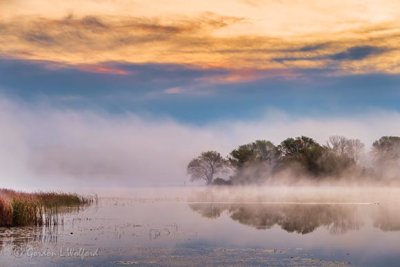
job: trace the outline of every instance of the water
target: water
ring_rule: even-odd
[[[384,188],[378,189],[367,188],[360,190],[337,188],[314,189],[304,188],[297,189],[276,188],[267,190],[250,189],[233,191],[225,190],[184,189],[180,190],[162,189],[135,190],[119,198],[107,197],[101,198],[98,204],[61,214],[63,225],[47,227],[0,228],[0,266],[217,266],[356,266],[397,266],[400,259],[400,206],[398,200],[400,190]]]

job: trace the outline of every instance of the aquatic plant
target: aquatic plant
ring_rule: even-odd
[[[0,189],[0,226],[7,227],[15,226],[40,225],[54,225],[59,224],[58,215],[61,209],[71,207],[79,207],[83,205],[88,205],[94,202],[97,198],[93,197],[85,197],[75,194],[51,192],[43,192],[29,193],[19,192],[7,189]]]

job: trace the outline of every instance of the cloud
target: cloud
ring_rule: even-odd
[[[195,3],[184,13],[179,0],[172,0],[169,7],[159,2],[149,3],[149,6],[164,6],[165,14],[155,12],[161,8],[141,10],[142,6],[135,2],[117,1],[89,1],[78,10],[75,1],[61,5],[63,12],[46,13],[42,10],[53,9],[48,2],[44,0],[36,7],[28,0],[20,3],[8,6],[10,12],[5,16],[0,18],[0,54],[6,57],[12,57],[29,60],[51,61],[79,67],[79,65],[97,65],[106,62],[126,62],[132,64],[164,64],[189,65],[205,69],[227,69],[233,71],[272,72],[283,71],[292,73],[298,70],[324,69],[336,74],[385,72],[400,74],[400,68],[397,63],[400,57],[398,48],[399,38],[399,22],[388,10],[394,3],[386,0],[375,16],[383,18],[374,20],[365,14],[354,17],[354,12],[344,11],[362,9],[366,14],[374,3],[362,4],[351,1],[335,1],[327,3],[307,3],[280,1],[249,1],[222,2],[207,10]],[[261,12],[268,12],[270,20],[257,19],[260,15],[268,17]],[[335,16],[318,15],[332,9]],[[278,10],[284,12],[290,20],[285,19]],[[244,12],[234,12],[233,6],[237,7]],[[108,8],[119,12],[107,12]],[[24,2],[26,7],[20,5]]]
[[[335,60],[361,60],[371,56],[382,54],[386,50],[380,47],[366,46],[356,46],[347,49],[344,51],[328,56],[328,58]]]
[[[368,145],[383,135],[395,135],[399,133],[400,127],[395,122],[400,120],[400,112],[374,111],[351,117],[294,117],[278,111],[269,111],[261,119],[242,121],[221,121],[199,126],[181,123],[167,118],[140,116],[130,113],[120,115],[83,110],[62,109],[45,104],[33,106],[7,99],[3,97],[0,103],[0,118],[2,122],[0,126],[0,174],[3,178],[3,186],[21,189],[47,189],[59,189],[63,188],[84,190],[90,188],[118,187],[164,185],[181,185],[187,180],[185,168],[188,161],[203,150],[217,150],[225,155],[238,145],[260,139],[268,139],[277,144],[285,138],[291,136],[307,135],[324,144],[330,135],[343,135],[354,138],[358,137]]]
[[[51,36],[44,32],[36,31],[37,32],[33,31],[25,34],[23,37],[27,42],[43,46],[47,46],[48,47],[53,46],[57,44],[57,40]]]
[[[170,87],[172,88],[168,88],[163,91],[167,94],[180,94],[184,92],[185,90],[183,88],[179,87]]]
[[[331,54],[319,55],[310,55],[279,57],[274,59],[275,61],[280,62],[303,61],[321,61],[325,60],[344,61],[352,61],[363,60],[369,57],[376,56],[380,55],[386,52],[389,52],[388,49],[382,47],[368,46],[355,46],[346,49],[342,51]],[[308,46],[302,47],[298,49],[293,49],[289,51],[293,52],[309,52],[323,49],[327,45],[316,45],[314,46]]]
[[[123,75],[131,75],[134,73],[133,72],[125,70],[122,68],[115,67],[111,66],[107,66],[107,64],[93,64],[89,65],[83,65],[77,66],[78,69],[87,72],[91,72],[99,74],[104,74]]]
[[[152,50],[148,45],[161,45],[165,42],[173,44],[183,42],[189,39],[199,39],[194,36],[198,35],[201,37],[208,34],[214,30],[226,27],[241,20],[241,18],[222,16],[211,13],[205,13],[193,18],[180,16],[173,18],[120,17],[101,17],[93,15],[79,18],[71,15],[60,19],[38,18],[17,18],[10,21],[0,22],[0,31],[2,35],[2,48],[12,56],[15,49],[26,50],[45,60],[62,59],[54,53],[61,51],[69,54],[71,58],[65,57],[60,61],[77,62],[98,62],[99,57],[82,59],[86,57],[81,53],[102,52],[104,59],[115,60],[122,59],[121,54],[116,58],[108,57],[108,49],[118,50],[110,55],[131,51]],[[125,53],[124,57],[128,60],[132,59]],[[137,50],[133,46],[140,46]],[[31,50],[40,50],[36,52]]]
[[[105,110],[118,113],[132,112],[138,114],[148,113],[171,116],[180,121],[203,123],[224,119],[234,118],[239,119],[258,118],[266,107],[276,108],[292,114],[347,114],[357,112],[367,107],[398,110],[399,86],[400,79],[399,75],[372,74],[332,76],[329,71],[318,69],[289,71],[285,70],[263,71],[248,69],[237,70],[201,68],[185,65],[163,64],[134,64],[123,62],[109,62],[98,64],[88,64],[74,65],[45,61],[30,61],[0,58],[0,93],[29,102],[36,103],[45,100],[56,106],[68,108]],[[181,94],[165,94],[167,88],[180,88]]]
[[[287,52],[314,52],[319,50],[323,51],[322,50],[326,49],[329,45],[328,43],[320,43],[316,44],[306,44],[299,46],[301,47],[296,47],[290,48],[286,50],[283,51]]]
[[[167,88],[180,88],[181,92],[185,92],[201,93],[202,89],[215,83],[229,83],[232,75],[236,76],[235,80],[239,81],[241,77],[246,81],[254,80],[256,76],[244,71],[233,73],[225,69],[200,68],[195,66],[168,64],[135,64],[124,62],[104,62],[96,64],[82,64],[74,65],[50,61],[22,60],[0,57],[0,74],[1,80],[0,91],[8,91],[13,94],[39,96],[44,95],[48,97],[59,95],[79,94],[85,96],[98,97],[123,94],[148,94]]]

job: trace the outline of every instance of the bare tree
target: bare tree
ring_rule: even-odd
[[[206,151],[208,152],[203,152],[200,156],[191,160],[187,167],[187,172],[191,177],[191,181],[200,180],[204,180],[206,183],[208,185],[212,183],[216,174],[222,173],[226,171],[228,166],[228,161],[221,156],[219,152],[213,151]]]
[[[346,157],[352,160],[356,163],[359,162],[360,157],[364,149],[364,144],[358,139],[349,139],[345,137],[341,136],[331,136],[328,141],[327,146],[330,149],[338,156],[342,157]]]

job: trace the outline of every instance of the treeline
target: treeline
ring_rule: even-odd
[[[260,184],[270,181],[278,181],[282,179],[293,182],[302,179],[307,179],[320,181],[330,179],[340,179],[350,177],[360,179],[378,179],[397,180],[400,172],[400,137],[394,136],[385,136],[374,142],[371,151],[366,152],[364,143],[357,139],[351,139],[341,136],[333,136],[329,138],[326,144],[322,145],[308,137],[303,136],[294,138],[288,138],[276,146],[271,141],[260,140],[247,144],[241,145],[232,151],[228,156],[224,158],[218,151],[208,151],[191,160],[187,167],[187,171],[192,180],[204,180],[207,185]]]

